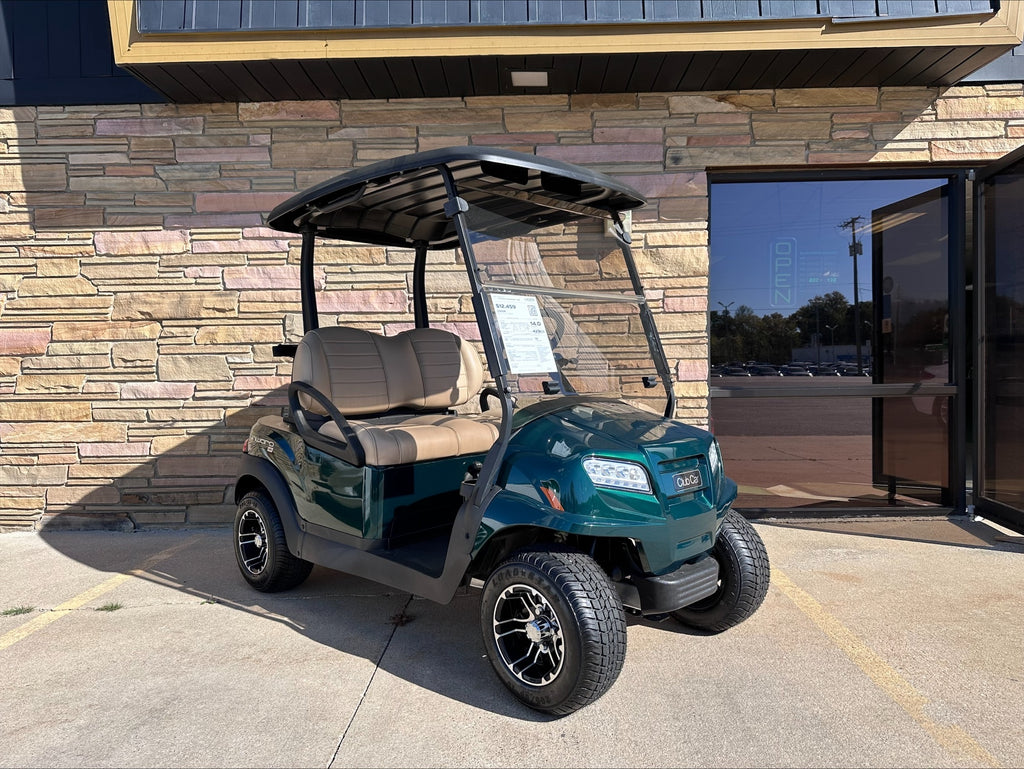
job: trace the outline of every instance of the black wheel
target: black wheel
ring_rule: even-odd
[[[234,522],[234,548],[237,562],[244,578],[255,589],[264,592],[276,592],[290,589],[302,583],[310,574],[313,564],[292,555],[288,550],[283,527],[274,503],[263,491],[250,491],[240,500]]]
[[[557,715],[567,715],[598,699],[613,684],[622,669],[626,646],[626,623],[622,606],[604,571],[588,556],[574,551],[536,549],[516,552],[495,569],[484,586],[481,616],[485,649],[500,679],[518,699],[531,708]]]
[[[723,519],[712,554],[719,564],[719,588],[712,596],[672,613],[677,620],[688,626],[713,633],[719,633],[740,623],[752,615],[764,600],[769,585],[770,571],[768,556],[762,540],[755,530],[740,514],[730,510]]]

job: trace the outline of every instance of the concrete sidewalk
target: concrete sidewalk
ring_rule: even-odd
[[[1009,766],[1024,766],[1024,546],[997,540],[998,530],[967,519],[808,522],[757,521],[773,564],[773,583],[763,608],[748,622],[720,636],[691,635],[671,622],[630,621],[627,659],[620,679],[600,701],[565,719],[551,719],[520,706],[501,686],[484,655],[479,626],[479,593],[467,591],[445,607],[320,568],[296,591],[268,596],[251,591],[236,572],[228,530],[0,534],[0,640],[0,766],[178,767],[285,766],[651,766]]]

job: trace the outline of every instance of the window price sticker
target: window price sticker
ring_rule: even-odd
[[[493,310],[505,349],[511,373],[516,374],[543,374],[557,371],[544,321],[536,297],[506,294],[491,295]]]

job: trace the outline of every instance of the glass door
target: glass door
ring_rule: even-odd
[[[948,224],[948,184],[872,210],[871,216],[873,300],[872,334],[874,345],[873,381],[877,384],[907,384],[919,386],[913,397],[874,398],[873,411],[873,440],[874,483],[886,486],[894,495],[900,487],[921,490],[949,488],[950,463],[949,434],[952,373],[950,355],[950,314]]]
[[[981,333],[977,356],[979,364],[977,438],[978,459],[975,498],[978,511],[1022,531],[1024,524],[1024,214],[1024,151],[1017,151],[980,175],[975,188],[976,241],[979,258],[976,276],[980,294],[978,323]]]
[[[963,362],[953,338],[963,321],[963,179],[960,174],[929,177],[919,173],[883,178],[867,173],[839,178],[791,178],[767,181],[755,175],[712,177],[710,223],[710,416],[730,473],[741,488],[736,507],[743,512],[821,509],[939,511],[961,503],[954,490],[962,488],[963,442],[956,440]]]

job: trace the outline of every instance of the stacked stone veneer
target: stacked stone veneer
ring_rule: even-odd
[[[27,527],[71,521],[153,526],[226,522],[232,516],[231,490],[243,440],[256,417],[279,410],[291,364],[271,356],[271,344],[300,336],[297,271],[298,241],[263,226],[265,212],[293,192],[350,168],[399,154],[462,143],[501,145],[594,167],[624,178],[652,199],[633,221],[640,260],[677,378],[681,417],[706,422],[708,227],[707,168],[986,160],[1004,154],[1024,142],[1024,98],[1020,84],[982,88],[771,90],[723,93],[513,97],[397,101],[16,108],[0,113],[0,527]],[[340,321],[388,331],[410,321],[409,255],[400,251],[339,245],[324,250],[318,281],[331,291],[320,308]],[[457,264],[433,279],[432,311],[467,334],[474,334]]]

